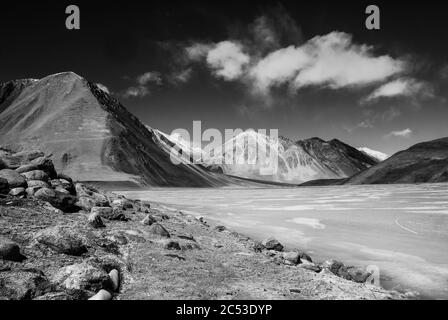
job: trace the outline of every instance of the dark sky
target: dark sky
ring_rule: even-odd
[[[365,146],[390,154],[416,143],[448,135],[448,54],[448,21],[442,0],[412,3],[407,1],[257,1],[253,0],[223,1],[128,1],[124,2],[100,1],[45,1],[2,5],[0,12],[0,82],[21,78],[39,78],[62,71],[73,71],[89,80],[106,86],[125,106],[145,123],[168,133],[177,128],[191,129],[193,120],[201,120],[203,128],[279,129],[280,134],[296,139],[318,136],[324,139],[338,138],[354,146]],[[65,7],[70,4],[79,5],[81,12],[81,30],[70,31],[65,28]],[[381,30],[365,29],[365,8],[370,4],[379,5],[381,17]],[[296,66],[284,56],[278,57],[288,47],[291,59],[304,50],[312,62],[293,75],[288,72]],[[270,55],[276,58],[271,68],[261,67],[257,77],[252,73],[256,65]],[[338,41],[348,40],[348,44],[334,54],[328,44],[331,39]],[[269,76],[271,86],[261,91],[254,90],[262,76]],[[200,48],[201,44],[205,51],[197,60],[186,54],[188,48]],[[397,62],[401,63],[401,69],[388,73]],[[235,45],[241,49],[237,55],[231,50]],[[299,74],[300,86],[293,81]],[[384,74],[375,78],[377,71]]]

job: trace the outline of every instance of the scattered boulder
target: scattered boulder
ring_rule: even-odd
[[[149,232],[153,234],[161,237],[170,238],[170,234],[169,233],[162,225],[158,223],[153,223],[149,229]]]
[[[57,174],[52,161],[48,157],[42,156],[31,161],[31,164],[33,164],[37,166],[39,170],[41,170],[47,173],[50,179],[53,179],[57,177]]]
[[[62,288],[69,291],[87,291],[86,294],[90,295],[95,292],[104,288],[109,288],[111,285],[109,276],[105,271],[86,262],[76,263],[62,268],[56,273],[52,279],[53,283]]]
[[[49,180],[49,177],[47,173],[41,170],[32,170],[34,171],[30,171],[22,173],[22,174],[26,179],[27,180],[36,180],[45,181],[45,182]]]
[[[263,244],[261,242],[257,241],[253,243],[252,248],[255,252],[262,252],[265,248]]]
[[[32,150],[30,151],[23,151],[15,153],[11,156],[14,157],[18,162],[19,163],[24,163],[32,161],[40,157],[44,157],[44,153],[40,151],[36,150]]]
[[[284,247],[283,246],[279,241],[274,238],[270,237],[264,240],[263,240],[262,244],[265,248],[269,250],[282,251]]]
[[[133,208],[133,206],[132,202],[127,199],[119,198],[121,199],[117,199],[113,200],[112,205],[114,207],[118,207],[124,209],[122,210],[131,209]]]
[[[39,187],[27,187],[25,191],[28,197],[33,197],[35,193],[36,192],[40,189],[42,188]]]
[[[182,251],[192,250],[201,249],[199,245],[195,242],[191,241],[187,241],[180,244],[180,247]]]
[[[78,196],[78,201],[76,202],[76,206],[77,206],[85,211],[90,212],[92,208],[96,206],[96,203],[94,199],[88,196],[80,196],[79,198]]]
[[[68,255],[79,256],[87,252],[87,249],[83,241],[76,232],[69,228],[65,228],[61,226],[54,226],[43,230],[35,236],[35,240],[39,243],[45,246],[58,253],[66,254]]]
[[[6,271],[0,272],[0,300],[6,299],[13,300],[28,300],[44,294],[50,291],[51,287],[50,283],[43,273],[37,270],[16,270],[14,271]]]
[[[34,188],[32,187],[45,188],[49,188],[49,186],[46,182],[39,180],[28,180],[27,183],[28,187]]]
[[[70,195],[70,192],[68,190],[61,186],[57,186],[55,189],[55,191],[65,195]]]
[[[307,262],[305,262],[299,265],[299,266],[304,269],[308,270],[318,273],[323,269],[321,267],[313,263]]]
[[[311,257],[306,253],[302,251],[297,251],[299,255],[301,261],[304,262],[304,261],[313,262]]]
[[[37,199],[42,199],[40,200],[48,201],[53,198],[56,197],[56,192],[53,190],[49,188],[41,188],[35,192],[34,195]]]
[[[300,263],[301,263],[300,258],[300,256],[298,252],[291,251],[293,252],[287,252],[283,254],[283,259],[287,262],[291,264],[296,265]]]
[[[339,270],[343,265],[343,263],[339,261],[333,260],[327,260],[322,264],[322,268],[327,269],[333,273],[333,274],[338,275]]]
[[[67,175],[66,175],[62,173],[58,173],[57,176],[58,179],[62,179],[67,181],[71,184],[73,184],[73,182],[72,178]]]
[[[368,278],[371,274],[365,270],[364,269],[352,266],[343,266],[339,268],[337,275],[347,280],[353,281],[359,283],[365,283]]]
[[[100,215],[98,213],[94,212],[88,216],[88,221],[89,225],[90,225],[94,228],[104,228],[105,226],[102,220]]]
[[[10,190],[9,195],[16,197],[23,196],[25,195],[25,188],[21,187],[22,188],[14,188]]]
[[[16,243],[8,239],[1,237],[0,238],[0,259],[19,262],[20,262],[27,258],[21,254],[19,245]]]
[[[38,170],[38,167],[36,165],[32,164],[26,164],[21,166],[18,168],[14,170],[19,173],[23,173],[35,170]]]
[[[0,178],[6,179],[10,188],[26,187],[27,185],[25,177],[13,170],[9,169],[2,169],[4,170],[0,170]]]
[[[152,216],[148,214],[141,222],[143,225],[147,225],[149,226],[157,222]]]
[[[127,221],[127,220],[126,216],[122,213],[122,211],[116,208],[106,207],[96,207],[96,206],[91,209],[91,213],[95,213],[99,215],[101,217],[105,219],[110,220]]]

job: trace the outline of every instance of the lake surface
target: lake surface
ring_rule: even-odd
[[[244,189],[231,188],[211,189],[152,189],[148,191],[119,192],[129,197],[174,205],[188,213],[202,216],[259,240],[272,235],[287,246],[308,250],[316,260],[336,259],[348,264],[363,266],[373,265],[379,268],[382,286],[389,289],[410,290],[419,292],[422,298],[437,298],[448,299],[448,184],[422,184],[416,185],[334,186],[327,187]]]

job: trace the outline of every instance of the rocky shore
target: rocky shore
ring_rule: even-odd
[[[6,149],[0,149],[0,299],[74,300],[81,299],[101,300],[120,299],[403,299],[407,296],[363,283],[371,276],[364,269],[345,265],[337,261],[314,262],[307,253],[296,249],[287,249],[275,239],[269,237],[260,243],[220,226],[210,226],[203,218],[199,219],[172,208],[131,199],[77,182],[70,177],[56,172],[51,158],[38,151],[14,153]]]

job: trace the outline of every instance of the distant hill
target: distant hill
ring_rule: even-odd
[[[367,170],[353,176],[344,183],[347,184],[378,184],[401,183],[445,182],[448,182],[448,137],[426,142],[420,143],[413,146],[406,150],[398,152],[386,160],[381,162]]]

